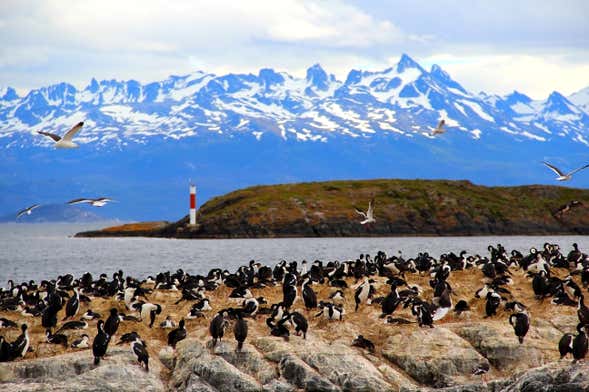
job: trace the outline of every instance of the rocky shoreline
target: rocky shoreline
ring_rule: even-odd
[[[26,316],[15,310],[0,310],[0,316],[29,326],[32,351],[11,362],[0,363],[0,390],[5,391],[274,391],[452,391],[456,392],[565,391],[589,390],[589,365],[583,361],[572,363],[570,357],[561,360],[557,345],[564,333],[575,333],[579,321],[575,302],[569,306],[553,304],[549,297],[538,299],[532,287],[532,274],[526,274],[524,258],[531,256],[494,252],[491,261],[483,257],[463,262],[471,266],[452,270],[444,280],[451,286],[451,297],[454,304],[461,300],[468,302],[470,310],[460,313],[451,310],[431,327],[419,326],[411,307],[399,306],[390,319],[381,317],[382,300],[391,290],[391,280],[406,278],[406,286],[428,301],[435,296],[430,274],[414,272],[392,276],[394,257],[387,267],[367,258],[346,263],[353,268],[368,268],[365,272],[374,282],[373,302],[361,302],[355,312],[355,293],[362,282],[368,282],[368,276],[355,278],[353,269],[337,283],[331,276],[328,282],[312,284],[318,300],[329,300],[339,286],[345,296],[341,305],[345,312],[341,320],[318,315],[318,309],[306,309],[300,294],[290,309],[303,315],[308,321],[309,328],[305,338],[292,331],[288,338],[273,336],[267,321],[270,304],[280,304],[284,294],[281,280],[259,274],[259,282],[249,285],[251,298],[264,297],[268,304],[259,308],[259,313],[247,318],[249,332],[242,351],[237,351],[232,328],[235,320],[228,320],[230,326],[221,342],[212,347],[209,329],[213,315],[224,310],[244,306],[243,299],[233,299],[237,275],[227,272],[222,283],[215,283],[214,273],[208,277],[191,276],[181,271],[155,279],[165,284],[158,286],[152,279],[134,282],[129,276],[127,282],[148,291],[148,300],[161,306],[162,311],[152,329],[146,319],[125,318],[112,338],[105,359],[95,366],[91,349],[78,349],[47,343],[41,317]],[[503,263],[503,258],[511,267],[495,276],[510,277],[501,285],[506,291],[496,314],[485,315],[487,299],[475,297],[476,291],[490,282],[485,264]],[[94,288],[86,290],[92,301],[83,304],[80,313],[90,308],[105,317],[113,307],[130,315],[136,314],[120,294],[127,289],[117,289],[113,295]],[[207,282],[206,297],[213,309],[203,311],[202,317],[188,318],[196,301],[183,299],[188,293],[173,288],[168,282],[196,283],[199,279]],[[519,343],[508,320],[513,311],[507,308],[506,302],[515,300],[525,304],[531,325],[523,343]],[[121,335],[136,331],[145,342],[150,358],[149,373],[139,365],[128,344],[118,345]],[[546,249],[552,264],[551,280],[562,283],[574,268],[554,245]],[[186,319],[187,338],[179,342],[175,349],[167,345],[168,330],[157,326],[168,316],[174,320]],[[91,320],[86,330],[66,331],[69,343],[83,332],[95,337],[97,320]],[[374,350],[356,347],[351,343],[359,334],[373,342]],[[12,343],[20,331],[16,328],[1,328],[0,333]],[[91,286],[108,287],[126,280],[114,277],[112,282],[100,279]],[[432,274],[438,275],[447,259],[443,262],[430,259]],[[489,370],[483,377],[473,374],[473,369],[487,364]],[[573,274],[572,281],[582,286],[580,274]],[[579,256],[579,266],[583,266],[588,256]],[[57,319],[64,320],[64,310],[60,310]],[[297,271],[299,282],[307,274]],[[378,274],[372,267],[377,265],[383,268]]]
[[[447,339],[453,334],[443,327],[428,332],[420,354],[403,356],[405,349],[398,353],[397,340],[391,339],[383,349],[382,356],[362,352],[341,343],[328,344],[312,338],[305,342],[287,343],[271,337],[255,339],[243,352],[236,353],[234,342],[227,342],[213,351],[197,339],[188,339],[179,343],[175,354],[171,350],[163,347],[148,374],[140,368],[131,352],[126,349],[114,348],[101,366],[94,366],[89,352],[58,355],[50,358],[32,359],[0,365],[0,388],[5,391],[136,391],[293,391],[437,391],[469,392],[514,391],[589,391],[589,364],[553,360],[543,357],[529,358],[537,349],[511,350],[512,358],[499,359],[500,355],[489,359],[497,366],[502,366],[504,360],[511,363],[518,362],[519,371],[484,382],[479,378],[470,376],[471,366],[486,359],[458,337]],[[449,356],[443,355],[439,347],[452,348]],[[489,347],[497,354],[504,348]]]

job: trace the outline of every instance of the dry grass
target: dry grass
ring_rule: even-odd
[[[155,221],[151,222],[143,222],[133,223],[116,226],[109,227],[102,230],[102,231],[107,232],[126,232],[141,231],[161,229],[167,225],[167,222],[163,221]]]

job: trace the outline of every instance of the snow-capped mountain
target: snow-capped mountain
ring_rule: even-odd
[[[375,178],[433,178],[466,179],[482,184],[499,185],[553,183],[553,174],[540,163],[545,159],[567,170],[586,163],[589,141],[588,88],[567,98],[557,92],[538,102],[518,91],[505,96],[469,92],[436,64],[427,70],[405,54],[396,65],[381,71],[351,70],[344,80],[339,80],[315,63],[302,78],[266,68],[255,74],[214,75],[203,71],[146,84],[135,81],[94,80],[81,90],[67,82],[40,88],[20,97],[13,88],[0,89],[0,214],[10,214],[36,202],[58,203],[80,197],[110,196],[119,201],[100,210],[104,217],[127,219],[177,219],[186,213],[188,180],[197,181],[199,204],[214,196],[248,185],[336,179]],[[55,151],[49,139],[36,133],[39,129],[62,134],[79,120],[86,123],[76,139],[80,149]],[[449,130],[440,137],[431,137],[430,132],[443,117]],[[569,184],[573,186],[589,186],[589,175],[579,174]]]
[[[589,113],[589,87],[587,87],[569,96],[569,100],[587,113]]]
[[[352,70],[343,82],[330,75],[318,63],[309,68],[304,79],[269,69],[261,69],[258,74],[231,74],[219,76],[202,72],[181,76],[172,76],[164,81],[142,84],[136,81],[93,80],[81,91],[66,82],[33,90],[23,97],[19,97],[12,88],[0,90],[0,137],[9,144],[15,136],[28,135],[33,144],[50,145],[49,141],[34,134],[38,129],[64,130],[76,121],[84,120],[86,124],[80,138],[80,143],[118,144],[132,142],[147,143],[152,135],[175,139],[213,135],[250,135],[258,139],[272,133],[286,139],[327,142],[334,137],[369,138],[377,134],[399,137],[429,137],[429,132],[440,118],[444,118],[449,128],[469,134],[472,139],[486,139],[496,133],[506,133],[517,139],[548,141],[558,138],[567,138],[586,145],[589,116],[584,110],[588,104],[589,89],[577,93],[569,100],[555,91],[544,101],[534,101],[518,91],[504,97],[470,93],[435,64],[428,72],[407,55],[403,55],[396,66],[377,72]]]

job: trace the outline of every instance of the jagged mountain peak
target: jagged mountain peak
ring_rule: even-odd
[[[263,134],[275,134],[286,140],[327,142],[338,137],[364,138],[381,137],[421,137],[441,118],[446,118],[448,126],[472,135],[473,140],[479,140],[481,133],[488,139],[496,134],[516,139],[525,137],[540,141],[546,141],[559,135],[587,135],[574,141],[588,140],[589,116],[577,114],[583,112],[559,93],[554,93],[545,101],[534,101],[524,94],[516,91],[505,97],[486,94],[472,95],[438,65],[432,65],[429,73],[405,53],[396,65],[379,71],[351,70],[343,84],[318,64],[310,65],[303,79],[265,67],[254,73],[216,75],[200,71],[143,84],[135,80],[91,80],[87,87],[79,91],[66,82],[32,90],[24,99],[9,93],[8,98],[0,98],[0,141],[9,142],[12,135],[26,137],[32,128],[43,126],[63,126],[84,118],[87,123],[80,144],[93,142],[123,145],[129,141],[147,143],[155,136],[174,139],[190,137],[230,137],[246,135],[260,139]],[[31,143],[44,145],[45,140],[34,139]],[[538,131],[552,136],[538,137]]]
[[[589,86],[576,92],[572,94],[568,97],[568,100],[583,110],[587,114],[589,114]]]
[[[528,104],[532,102],[532,99],[528,96],[515,90],[514,91],[505,97],[505,100],[509,102],[510,104],[514,104],[519,102],[524,104]]]
[[[561,114],[577,114],[581,111],[573,105],[569,100],[557,91],[553,91],[549,96],[545,102],[543,112],[555,112]]]
[[[396,69],[398,73],[402,73],[406,70],[412,68],[418,69],[419,71],[424,72],[426,71],[414,60],[409,56],[407,54],[403,53],[397,65]]]
[[[93,77],[88,85],[85,89],[92,93],[96,93],[99,89],[99,85],[97,80]]]
[[[0,101],[12,101],[20,98],[18,94],[15,89],[9,86],[7,87],[0,87]]]
[[[324,91],[329,88],[329,77],[327,73],[319,63],[317,63],[308,68],[306,72],[306,80],[312,85],[318,89]]]

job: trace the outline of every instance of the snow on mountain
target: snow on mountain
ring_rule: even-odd
[[[243,135],[260,140],[267,134],[275,134],[285,140],[327,142],[334,138],[369,138],[377,137],[408,138],[431,138],[430,132],[440,119],[444,118],[448,127],[469,136],[473,142],[488,140],[495,135],[507,135],[514,140],[548,141],[562,138],[584,144],[588,140],[589,116],[586,111],[589,106],[589,87],[567,98],[555,91],[545,101],[536,101],[516,91],[504,97],[482,93],[475,95],[465,89],[438,65],[433,65],[429,72],[404,53],[396,65],[381,71],[351,70],[345,81],[339,81],[318,64],[310,66],[303,79],[266,68],[256,74],[239,74],[215,75],[200,71],[185,76],[171,76],[166,80],[144,84],[134,80],[93,80],[81,91],[66,82],[32,90],[22,98],[11,88],[0,89],[0,141],[7,146],[23,145],[13,141],[19,139],[38,145],[50,145],[50,141],[34,133],[42,129],[61,133],[77,121],[85,120],[86,124],[78,139],[82,143],[98,143],[105,146],[129,143],[148,143],[152,137],[179,139],[190,137],[231,137]]]
[[[583,89],[578,91],[579,92],[574,93],[568,97],[568,100],[578,107],[582,109],[585,113],[589,114],[589,87],[587,87]]]

